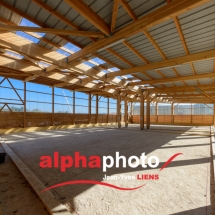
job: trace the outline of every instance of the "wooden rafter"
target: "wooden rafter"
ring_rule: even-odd
[[[150,34],[145,28],[143,31],[143,32],[145,35],[155,48],[160,54],[163,58],[165,61],[167,58],[161,49]]]
[[[172,82],[183,81],[197,79],[207,78],[211,78],[215,77],[215,73],[211,72],[213,73],[200,74],[196,75],[184,76],[182,76],[174,78],[159,79],[155,80],[142,81],[129,83],[129,86],[132,86],[146,84],[151,84],[166,83],[170,83]]]
[[[135,66],[133,64],[123,57],[117,53],[117,52],[110,48],[107,48],[106,50],[118,58],[132,67]]]
[[[120,0],[121,5],[122,5],[129,15],[133,20],[137,20],[137,16],[136,15],[129,5],[126,0]]]
[[[101,31],[105,34],[108,35],[110,34],[110,29],[106,22],[93,11],[84,1],[76,0],[64,0],[64,1],[79,13],[87,20],[93,24],[95,26]]]
[[[135,73],[138,71],[147,70],[157,69],[162,68],[169,67],[173,67],[177,65],[193,62],[203,60],[214,58],[215,58],[215,51],[213,50],[208,50],[210,51],[206,51],[179,57],[162,61],[148,64],[131,68],[125,69],[108,74],[107,73],[107,77],[111,77],[118,76]]]
[[[112,34],[115,30],[117,16],[119,4],[119,0],[114,0],[113,3],[112,17],[111,24],[111,32]]]
[[[135,54],[142,60],[146,63],[148,64],[149,63],[148,60],[135,49],[126,41],[123,41],[123,44],[127,47]]]
[[[63,35],[67,35],[80,36],[89,37],[104,38],[104,34],[99,32],[97,32],[82,31],[72,30],[59,29],[45,28],[30,27],[20,26],[12,26],[0,25],[0,30],[5,31],[13,31],[11,32],[18,31],[35,32],[40,32],[54,34]]]
[[[74,29],[77,30],[81,30],[76,24],[72,22],[64,16],[62,15],[57,11],[53,9],[53,8],[46,4],[41,0],[31,0],[39,6],[43,8],[45,10],[49,12],[53,15],[55,16],[60,20],[64,22]]]
[[[171,16],[177,15],[181,14],[187,10],[187,8],[194,8],[209,1],[210,0],[189,0],[191,1],[183,0],[176,0],[169,4],[168,4],[153,12],[137,20],[123,28],[116,33],[111,37],[100,40],[91,45],[90,45],[75,53],[72,56],[68,57],[68,61],[73,61],[79,58],[81,58],[98,50],[123,38],[125,38],[129,35],[134,34],[140,31],[144,28],[147,28],[155,25],[171,18]],[[73,1],[69,1],[72,2],[77,2],[77,0]]]
[[[181,86],[179,87],[168,87],[157,89],[148,89],[148,91],[153,92],[165,93],[170,92],[181,92],[179,93],[188,92],[196,92],[196,88],[195,90],[194,86]],[[197,86],[201,89],[205,91],[214,91],[215,89],[215,85],[213,84],[207,84],[209,85],[205,85]]]

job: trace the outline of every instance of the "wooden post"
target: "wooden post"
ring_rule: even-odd
[[[24,82],[24,108],[23,112],[24,110],[23,115],[23,126],[25,129],[26,125],[26,82]]]
[[[144,100],[145,98],[143,92],[141,95],[140,110],[140,129],[143,130],[144,128]]]
[[[215,101],[214,103],[214,127],[215,125]]]
[[[121,128],[121,101],[120,92],[117,97],[117,116],[118,128]]]
[[[146,121],[147,129],[151,128],[150,127],[150,98],[148,93],[147,100],[147,112]]]
[[[191,124],[193,123],[192,116],[193,114],[192,111],[193,113],[192,108],[192,102],[191,105]]]
[[[125,108],[124,112],[125,110],[124,119],[125,123],[125,127],[128,127],[128,100],[127,95],[126,95],[124,103],[124,110]]]
[[[97,94],[96,97],[96,122],[95,122],[97,125],[98,121],[98,114],[99,102],[99,98]]]
[[[174,103],[171,103],[171,123],[174,123]]]
[[[52,126],[54,126],[54,87],[52,87]]]
[[[92,104],[91,106],[92,102],[91,93],[89,93],[88,98],[88,124],[91,124],[91,111],[92,113],[91,108]]]
[[[158,123],[158,102],[156,102],[155,111],[155,113],[156,117],[155,122]]]
[[[107,99],[107,123],[109,123],[109,96]]]
[[[75,91],[73,89],[73,123],[75,126]]]

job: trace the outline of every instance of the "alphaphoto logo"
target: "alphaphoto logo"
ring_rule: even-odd
[[[162,166],[157,174],[137,174],[136,177],[134,175],[130,176],[122,174],[119,175],[109,176],[106,173],[108,169],[115,168],[125,168],[129,167],[134,169],[141,166],[143,169],[147,169],[151,168],[153,169],[158,167],[160,163],[159,158],[155,155],[147,157],[144,151],[140,157],[135,156],[131,156],[127,159],[124,155],[122,155],[118,152],[115,153],[115,157],[109,155],[101,157],[97,155],[92,155],[88,157],[79,153],[81,152],[74,152],[74,156],[64,155],[60,155],[59,152],[54,152],[53,157],[46,155],[40,157],[40,161],[39,166],[42,168],[58,168],[64,174],[68,169],[73,168],[102,168],[104,175],[103,180],[120,180],[118,179],[127,180],[159,180],[159,172],[166,168],[177,156],[182,155],[182,153],[177,153],[170,157]],[[85,179],[87,180],[76,180],[68,181],[56,184],[45,189],[42,192],[59,187],[68,185],[83,184],[96,184],[110,187],[115,189],[122,190],[135,190],[141,188],[146,184],[136,187],[132,187],[127,188],[114,185],[115,184],[99,181],[91,180]]]

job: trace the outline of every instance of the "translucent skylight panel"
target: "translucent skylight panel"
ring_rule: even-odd
[[[70,43],[68,43],[63,47],[75,53],[76,52],[82,49],[80,49],[80,48]]]
[[[25,57],[21,55],[13,52],[7,51],[6,50],[6,54],[17,58],[22,59]]]
[[[22,37],[26,39],[31,41],[32,42],[37,44],[40,40],[39,39],[32,36],[24,32],[20,31],[16,31],[16,33],[17,35]]]
[[[50,64],[43,62],[39,62],[39,66],[40,65],[44,67],[46,67],[50,66]]]
[[[23,17],[19,25],[21,26],[36,27],[40,28],[40,26],[39,26],[24,18]],[[36,32],[36,34],[40,35],[42,37],[47,33]]]
[[[112,72],[118,71],[119,69],[115,67],[107,69]]]
[[[87,62],[82,63],[86,65],[87,65],[91,67],[94,67],[95,65],[91,63],[86,61]]]
[[[95,64],[99,65],[107,63],[105,61],[101,60],[101,59],[96,57],[96,58],[91,59],[91,61],[95,62]]]
[[[55,51],[67,57],[71,55],[71,54],[61,49],[59,49]]]

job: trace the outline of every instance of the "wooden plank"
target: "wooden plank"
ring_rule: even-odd
[[[150,34],[145,28],[143,31],[143,32],[148,39],[159,53],[163,58],[165,61],[167,58],[161,49]]]
[[[112,34],[115,30],[117,16],[119,4],[119,0],[114,0],[113,5],[112,15],[111,26],[111,32]]]
[[[122,5],[129,15],[133,20],[137,20],[137,17],[133,10],[132,10],[130,6],[127,2],[126,0],[120,0],[121,5]]]
[[[146,63],[148,64],[149,63],[147,59],[143,56],[135,49],[126,41],[125,41],[122,43],[126,46],[135,54],[142,60]]]

